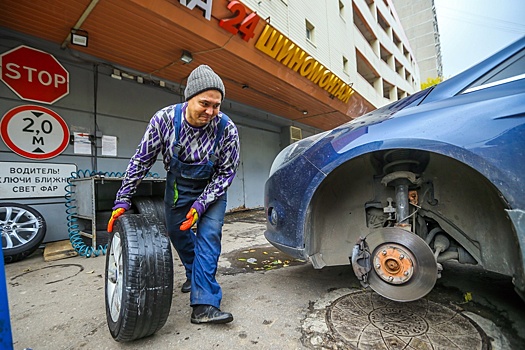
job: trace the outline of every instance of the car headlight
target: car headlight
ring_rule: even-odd
[[[330,131],[326,131],[321,133],[313,135],[309,137],[296,142],[288,146],[279,153],[276,157],[273,162],[270,170],[269,177],[276,171],[284,165],[298,156],[314,145],[318,141]]]

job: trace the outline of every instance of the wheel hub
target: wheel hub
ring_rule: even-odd
[[[416,300],[428,294],[434,286],[438,275],[437,263],[432,251],[425,241],[418,236],[401,228],[392,227],[390,228],[382,228],[374,231],[366,237],[366,242],[372,258],[372,268],[368,274],[368,284],[377,293],[389,299],[403,302]]]
[[[376,249],[376,253],[373,258],[374,267],[375,271],[380,278],[386,282],[397,285],[402,284],[410,280],[414,274],[414,263],[415,259],[409,251],[401,245],[393,243],[389,243],[380,246]]]

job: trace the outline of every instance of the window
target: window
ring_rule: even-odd
[[[394,87],[394,85],[390,83],[385,80],[383,80],[383,97],[389,100],[390,100],[392,96],[390,95],[393,94],[395,92]]]
[[[376,36],[374,35],[373,31],[364,18],[364,17],[356,6],[357,5],[353,4],[353,20],[355,25],[359,31],[367,41],[371,47],[376,40]]]
[[[342,1],[340,0],[339,1],[339,15],[344,18],[344,5]]]
[[[394,59],[394,63],[396,72],[400,75],[402,79],[405,79],[405,73],[404,66],[396,59]]]
[[[522,79],[525,79],[525,51],[521,51],[496,67],[477,80],[464,91],[465,93],[474,91],[511,81]]]
[[[402,43],[398,36],[394,31],[393,33],[393,40],[395,45],[401,50],[402,50]]]
[[[398,88],[397,91],[397,99],[399,100],[407,96],[407,93],[404,91]]]
[[[375,82],[379,79],[379,75],[372,66],[366,59],[363,54],[356,49],[356,60],[357,70],[358,74],[364,78],[370,85],[374,86]]]
[[[384,48],[384,46],[380,44],[380,58],[388,65],[389,65],[392,58],[392,54]]]
[[[314,42],[314,31],[315,27],[307,20],[306,21],[306,37],[309,41]]]
[[[343,63],[343,71],[348,74],[348,59],[344,56],[342,57]]]
[[[410,60],[410,54],[408,50],[404,45],[402,48],[402,51],[407,60],[411,61]]]
[[[390,25],[380,12],[381,11],[377,11],[377,19],[378,23],[385,33],[389,34]]]

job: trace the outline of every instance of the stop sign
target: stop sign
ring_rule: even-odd
[[[0,64],[1,74],[0,79],[14,92],[22,99],[32,101],[52,104],[69,93],[69,73],[56,59],[52,54],[22,45],[0,55]]]

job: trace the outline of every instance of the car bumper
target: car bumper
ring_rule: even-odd
[[[293,257],[305,259],[309,255],[306,248],[307,234],[306,230],[309,204],[317,186],[325,176],[314,166],[302,156],[300,156],[273,174],[267,181],[265,187],[265,206],[267,217],[267,228],[265,232],[266,239],[274,246]]]

